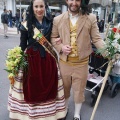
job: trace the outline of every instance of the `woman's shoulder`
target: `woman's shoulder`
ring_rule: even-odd
[[[27,21],[23,22],[22,22],[20,26],[20,30],[25,31],[27,31]]]

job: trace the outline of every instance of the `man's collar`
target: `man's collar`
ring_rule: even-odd
[[[68,9],[68,14],[70,18],[79,17],[80,16],[80,12],[75,15],[72,15]]]

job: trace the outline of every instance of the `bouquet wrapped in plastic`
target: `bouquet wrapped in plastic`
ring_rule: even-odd
[[[27,62],[25,56],[26,58],[26,54],[20,49],[22,48],[17,46],[12,49],[9,49],[7,54],[6,65],[6,69],[5,70],[9,73],[8,76],[9,79],[12,85],[13,85],[15,80],[14,79],[15,76],[18,75],[19,70],[25,70],[23,69],[27,68],[28,63]]]
[[[102,53],[101,54],[105,53],[106,56],[104,57],[106,57],[113,61],[114,62],[120,58],[120,33],[119,24],[117,29],[117,27],[111,28],[113,29],[108,29],[107,36],[106,34],[105,44],[104,48],[98,50],[98,53]]]

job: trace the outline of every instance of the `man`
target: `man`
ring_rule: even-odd
[[[99,48],[103,47],[104,43],[100,36],[97,24],[96,16],[88,13],[87,6],[89,2],[89,0],[66,0],[66,2],[68,6],[68,11],[54,18],[53,25],[53,27],[51,37],[51,42],[58,52],[60,57],[59,65],[64,85],[64,89],[66,101],[66,108],[68,108],[68,100],[70,96],[70,90],[72,87],[75,105],[75,109],[74,116],[73,120],[80,120],[80,112],[82,104],[85,100],[84,95],[84,90],[86,85],[88,72],[88,67],[89,55],[90,55],[92,51],[92,47],[91,42],[98,48]]]
[[[4,37],[7,38],[8,36],[7,37],[8,25],[8,19],[7,10],[6,9],[2,10],[4,11],[1,15],[1,21],[3,25],[4,29]]]
[[[8,19],[9,27],[13,28],[12,27],[12,11],[11,10],[7,11],[9,12],[8,15]]]

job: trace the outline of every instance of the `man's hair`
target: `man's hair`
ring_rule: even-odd
[[[89,14],[90,13],[89,6],[88,5],[90,0],[81,0],[81,7],[80,5],[81,9],[82,15]]]
[[[88,5],[90,0],[81,0],[81,9],[83,16],[85,14],[89,14],[89,9]]]
[[[4,13],[6,10],[7,9],[3,9]]]

